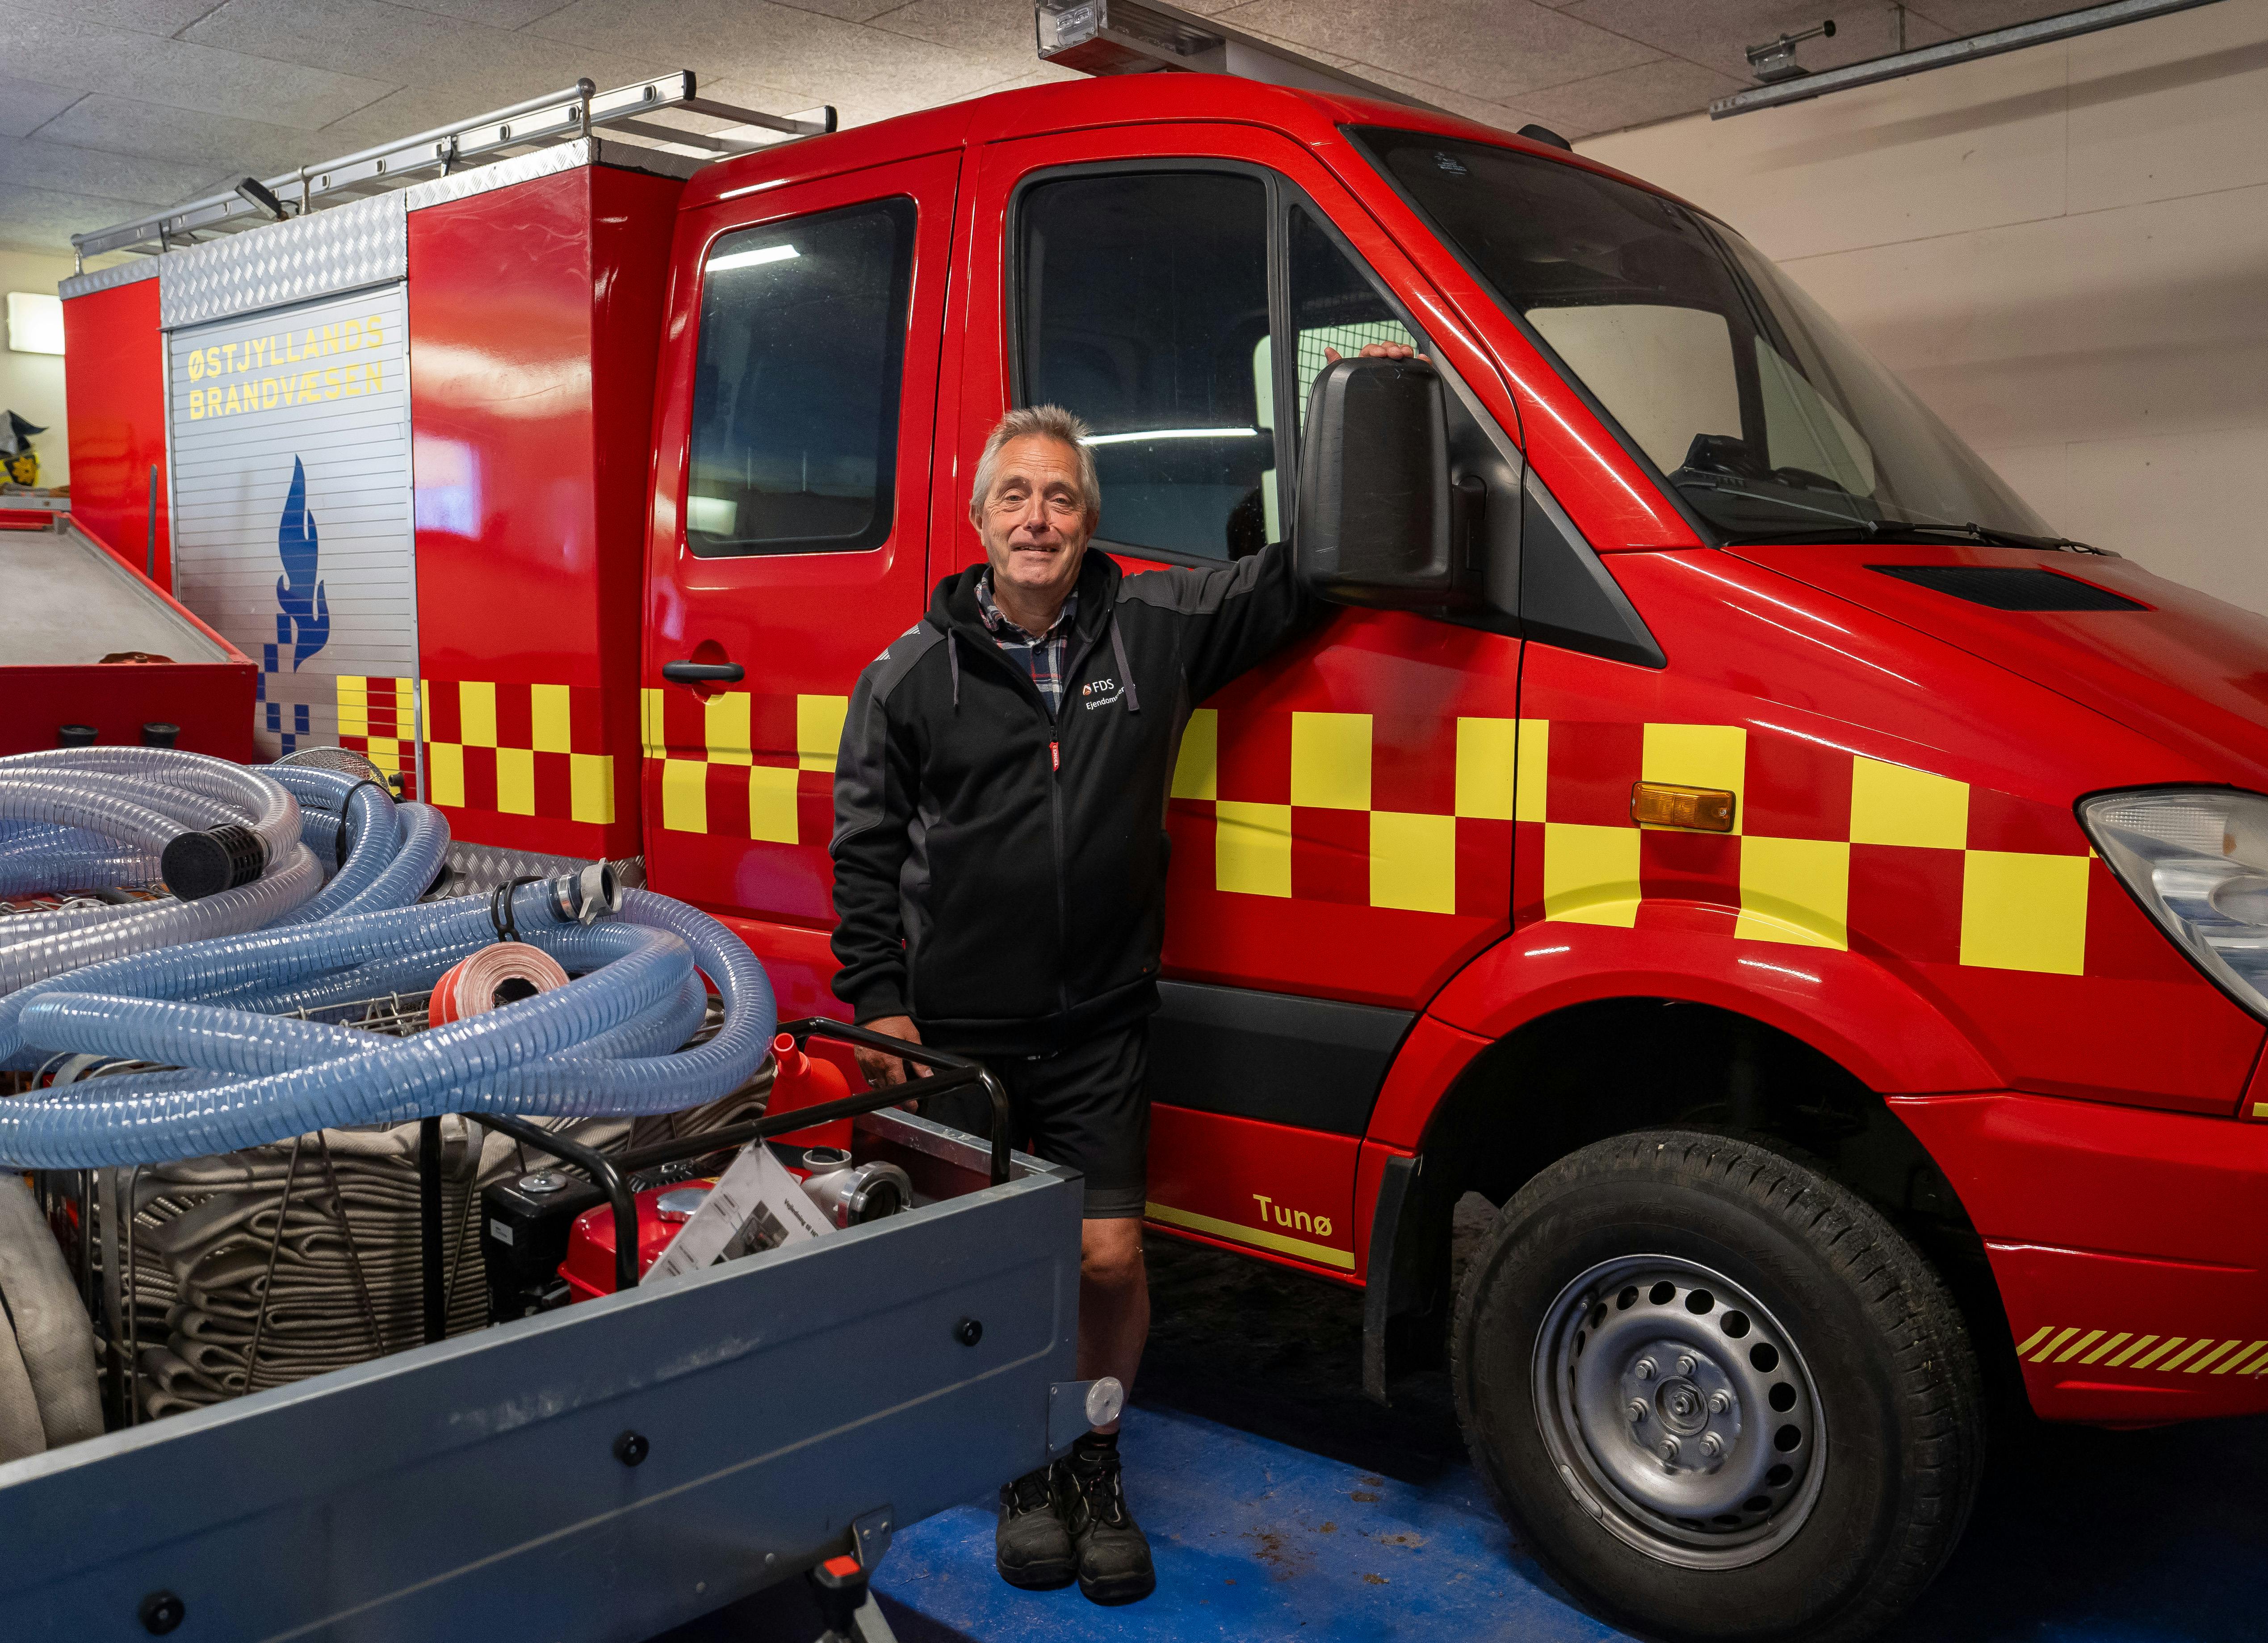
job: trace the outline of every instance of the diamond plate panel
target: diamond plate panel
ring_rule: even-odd
[[[338,206],[166,254],[159,258],[161,327],[168,329],[291,304],[407,276],[406,201],[397,192]]]
[[[578,138],[564,144],[411,185],[405,192],[409,211],[450,203],[534,179],[574,170],[593,163],[684,180],[710,161],[619,141]]]
[[[160,257],[148,257],[100,269],[84,272],[67,276],[58,284],[58,295],[66,299],[157,276],[160,274]]]
[[[588,138],[578,139],[489,165],[471,166],[451,174],[413,184],[405,192],[408,210],[414,210],[453,202],[536,178],[575,169],[590,163],[592,144]]]

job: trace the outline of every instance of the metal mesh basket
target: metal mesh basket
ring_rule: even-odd
[[[41,893],[12,898],[0,898],[0,920],[11,916],[50,911],[74,907],[92,907],[170,899],[170,893],[159,884],[152,884],[112,889],[100,893],[73,891]]]
[[[401,774],[387,772],[359,751],[335,746],[319,746],[299,749],[274,761],[277,763],[333,770],[364,780],[378,783],[399,797],[403,785]]]

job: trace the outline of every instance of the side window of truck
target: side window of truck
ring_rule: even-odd
[[[1404,316],[1289,185],[1256,173],[1120,171],[1039,179],[1021,193],[1015,227],[1020,404],[1061,403],[1089,423],[1104,497],[1099,542],[1182,558],[1237,559],[1283,537],[1307,390],[1330,358],[1381,341],[1423,348]],[[1274,220],[1287,294],[1270,301],[1270,220]]]
[[[1074,176],[1041,181],[1022,195],[1018,272],[1022,313],[1022,402],[1064,404],[1090,424],[1105,505],[1099,536],[1112,543],[1197,557],[1228,558],[1255,551],[1268,541],[1263,480],[1275,468],[1273,410],[1263,403],[1251,361],[1270,332],[1267,184],[1255,174],[1181,171]]]
[[[1303,428],[1309,389],[1334,355],[1351,357],[1370,343],[1390,343],[1418,350],[1420,342],[1370,278],[1356,266],[1305,204],[1294,204],[1288,213],[1288,255],[1292,334],[1295,343],[1293,375],[1299,424]]]
[[[687,542],[696,556],[858,551],[880,547],[891,532],[902,375],[916,217],[913,201],[895,197],[726,234],[714,242],[703,267],[686,507]]]

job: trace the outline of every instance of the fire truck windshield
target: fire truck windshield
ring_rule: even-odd
[[[1897,539],[1901,528],[1934,537],[1947,531],[2045,547],[2060,543],[2032,510],[1913,394],[1772,264],[1727,228],[1690,207],[1584,168],[1521,151],[1415,132],[1371,128],[1351,135],[1570,379],[1584,387],[1624,439],[1722,540]]]

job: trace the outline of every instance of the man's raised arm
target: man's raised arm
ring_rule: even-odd
[[[1265,658],[1320,617],[1328,608],[1307,592],[1298,576],[1290,544],[1278,542],[1249,557],[1217,568],[1174,568],[1129,578],[1124,596],[1166,605],[1186,621],[1181,646],[1191,702],[1199,702]]]

